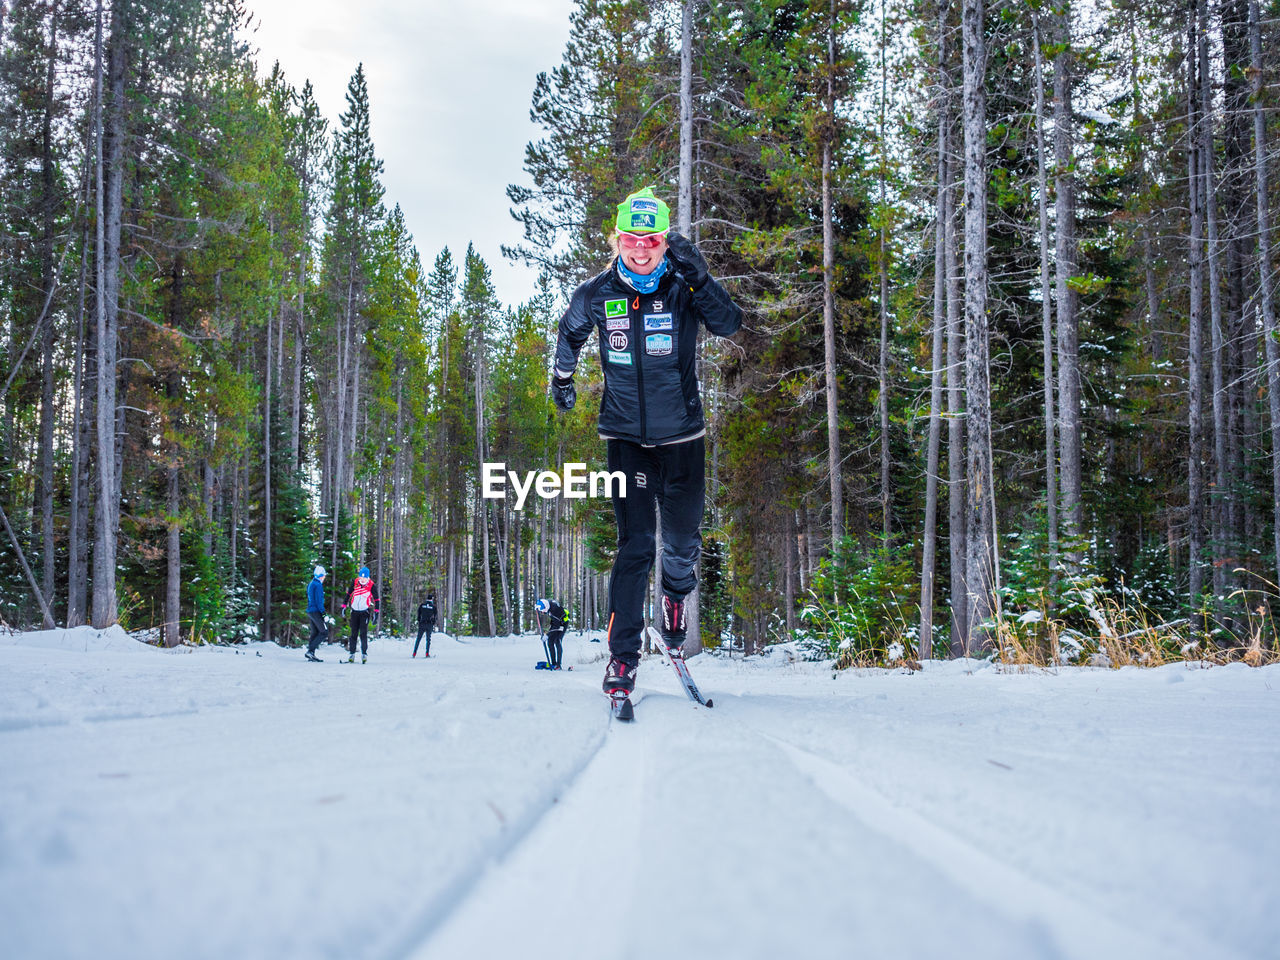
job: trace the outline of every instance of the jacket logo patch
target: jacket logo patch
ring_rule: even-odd
[[[646,314],[644,317],[644,327],[646,331],[650,331],[669,330],[673,329],[673,319],[671,313],[663,313],[659,314]]]
[[[611,350],[607,352],[607,360],[611,363],[622,365],[632,365],[632,357],[630,352],[616,352]]]
[[[629,341],[627,333],[621,330],[615,330],[609,334],[608,339],[609,347],[615,351],[623,351],[628,349]]]
[[[630,324],[629,318],[625,314],[621,317],[606,319],[606,330],[624,330],[629,328]]]
[[[645,353],[652,356],[665,356],[671,354],[673,349],[673,337],[669,334],[651,334],[646,337],[645,344]]]
[[[606,318],[623,317],[627,316],[627,303],[626,299],[606,300],[604,304]]]
[[[663,302],[660,300],[653,300],[652,303],[652,308],[656,311],[663,311]]]

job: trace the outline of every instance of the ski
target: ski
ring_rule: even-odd
[[[682,654],[668,652],[668,659],[676,673],[688,697],[693,701],[708,708],[713,708],[713,701],[703,697],[691,676]]]
[[[630,722],[634,720],[634,708],[630,697],[621,689],[608,694],[610,700],[612,717],[622,722]]]
[[[661,652],[664,658],[673,668],[687,696],[694,702],[708,708],[713,708],[713,701],[702,696],[688,669],[681,650],[674,651],[668,650],[661,638],[653,628],[649,628],[652,636],[657,636],[656,645]]]

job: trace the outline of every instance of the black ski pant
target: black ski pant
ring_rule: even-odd
[[[348,653],[353,657],[356,651],[357,636],[359,637],[362,655],[367,655],[368,643],[368,634],[367,630],[370,614],[369,610],[359,611],[353,610],[350,615],[351,633],[348,642]]]
[[[621,471],[626,477],[626,497],[612,497],[618,533],[618,550],[610,577],[608,643],[612,655],[635,664],[641,650],[648,577],[655,561],[656,504],[660,517],[663,544],[661,589],[674,600],[681,600],[697,586],[696,565],[701,549],[700,526],[703,514],[705,475],[705,446],[703,437],[686,442],[647,448],[631,442],[613,439],[607,440],[607,463],[609,471]]]
[[[561,666],[563,649],[562,642],[563,636],[565,631],[564,628],[552,629],[547,635],[546,639],[550,661],[550,667],[557,668]]]
[[[308,653],[315,654],[319,644],[328,641],[328,632],[323,613],[308,611],[311,630],[308,646]]]
[[[414,648],[412,656],[416,657],[419,644],[425,636],[426,643],[424,650],[424,655],[429,656],[429,651],[432,634],[434,630],[434,622],[428,622],[427,624],[419,626]]]

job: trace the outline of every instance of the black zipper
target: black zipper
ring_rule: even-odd
[[[637,308],[631,320],[633,341],[632,346],[635,362],[637,390],[639,399],[640,419],[640,436],[642,445],[646,445],[648,441],[645,396],[643,383],[641,339],[643,324],[639,293],[637,290],[635,301]],[[630,312],[631,300],[628,296],[628,307]]]

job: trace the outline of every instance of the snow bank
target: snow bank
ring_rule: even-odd
[[[18,646],[49,650],[60,650],[74,652],[102,652],[123,653],[154,652],[157,648],[134,639],[117,624],[103,630],[98,630],[89,626],[14,634],[0,637],[0,646]]]

